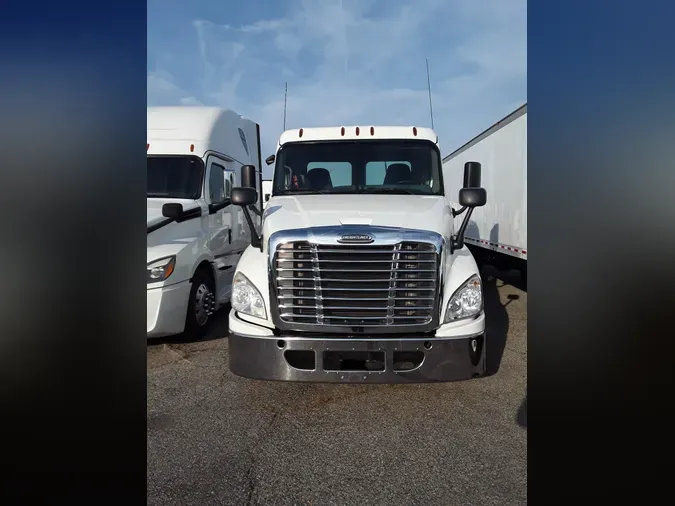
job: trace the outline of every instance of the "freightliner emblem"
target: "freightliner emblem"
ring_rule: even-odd
[[[343,243],[357,243],[364,244],[371,243],[375,240],[373,236],[369,234],[344,234],[339,237],[338,242]]]

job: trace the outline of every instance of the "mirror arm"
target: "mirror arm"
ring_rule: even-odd
[[[453,218],[460,215],[466,211],[467,210],[467,206],[464,206],[459,209],[460,210],[454,210],[456,209],[452,208],[452,212]]]
[[[254,212],[257,216],[262,216],[263,213],[254,206],[256,205],[251,204],[249,207],[250,210]]]
[[[242,210],[249,227],[251,234],[251,245],[255,247],[260,249],[261,253],[263,250],[262,241],[260,236],[257,234],[253,220],[251,216],[248,208],[242,205]]]
[[[461,225],[456,235],[452,238],[451,253],[452,253],[456,250],[462,249],[464,245],[464,234],[469,222],[469,220],[473,212],[474,208],[470,207]]]
[[[213,214],[227,207],[231,204],[230,198],[226,199],[222,202],[214,204],[213,203],[209,204],[208,203],[209,214]]]

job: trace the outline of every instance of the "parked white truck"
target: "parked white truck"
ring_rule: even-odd
[[[428,128],[375,126],[292,129],[281,134],[276,153],[266,160],[275,164],[272,195],[265,209],[261,236],[253,231],[252,242],[237,265],[229,321],[229,366],[232,373],[249,378],[290,381],[388,383],[453,381],[482,376],[485,371],[485,321],[481,280],[475,260],[463,243],[464,229],[474,207],[485,205],[487,193],[480,186],[480,163],[466,163],[464,188],[444,184],[437,135]],[[245,209],[259,200],[255,188],[234,188],[231,201]],[[457,193],[467,212],[462,227],[455,229],[449,195]]]
[[[485,165],[482,176],[483,185],[490,196],[490,202],[473,214],[466,230],[465,241],[478,261],[485,261],[504,268],[518,269],[526,280],[527,273],[527,103],[516,110],[447,156],[443,160],[443,172],[445,181],[452,185],[460,184],[463,176],[463,165],[470,160],[478,160]]]
[[[157,337],[185,333],[191,338],[199,338],[204,335],[215,311],[230,298],[235,267],[242,253],[251,242],[251,229],[257,235],[261,225],[261,198],[251,202],[252,214],[244,215],[241,207],[231,205],[231,189],[237,186],[256,186],[245,177],[261,179],[260,135],[258,125],[230,110],[205,107],[150,107],[147,115],[147,337]],[[251,219],[251,226],[245,222],[247,216]]]

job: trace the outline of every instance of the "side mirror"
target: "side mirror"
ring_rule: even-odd
[[[243,165],[241,171],[242,169],[241,175],[242,187],[247,187],[255,189],[257,187],[256,182],[256,167],[253,165]]]
[[[237,187],[232,189],[231,194],[231,200],[232,204],[244,207],[247,207],[256,203],[257,199],[257,192],[255,188],[247,187]]]
[[[483,188],[477,188],[464,188],[460,189],[459,194],[459,204],[464,207],[470,208],[481,207],[485,205],[487,201],[487,191]]]
[[[175,220],[179,220],[183,215],[183,208],[182,204],[178,203],[167,203],[162,206],[162,215],[167,218]]]
[[[272,153],[265,161],[265,162],[268,166],[274,163],[275,159],[275,155],[273,154]]]
[[[255,204],[257,200],[257,192],[254,188],[248,187],[237,187],[232,189],[231,196],[231,203],[242,207],[242,211],[247,222],[251,233],[251,245],[260,248],[262,252],[262,243],[261,239],[258,235],[248,207]]]
[[[464,168],[464,173],[463,188],[481,188],[481,170],[482,168],[480,162],[470,161],[465,163]]]
[[[462,208],[459,212],[453,211],[453,217],[458,215],[466,210],[467,212],[461,225],[455,237],[453,237],[451,250],[458,250],[464,248],[464,235],[473,211],[476,207],[480,207],[485,205],[487,201],[487,193],[485,189],[480,187],[481,183],[481,163],[471,161],[466,163],[465,162],[463,187],[459,192],[459,202]]]

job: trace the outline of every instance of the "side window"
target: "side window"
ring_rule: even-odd
[[[209,176],[209,196],[211,204],[219,204],[225,201],[230,196],[226,192],[225,177],[226,171],[225,167],[217,163],[212,163],[211,166]]]
[[[234,172],[230,171],[226,171],[225,174],[225,198],[228,198],[227,199],[231,198],[231,192],[235,182],[235,176]]]

